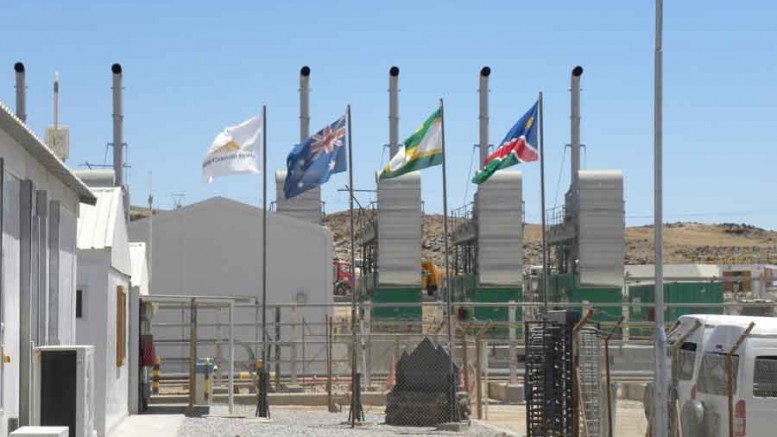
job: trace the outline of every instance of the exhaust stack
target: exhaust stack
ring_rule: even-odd
[[[307,66],[303,66],[300,71],[300,143],[304,142],[309,136],[309,124],[310,120],[309,109],[309,82],[310,68]]]
[[[124,187],[124,173],[123,150],[124,146],[123,135],[122,88],[122,68],[120,64],[116,63],[112,65],[113,81],[113,150],[114,154],[113,166],[115,174],[115,186]]]
[[[26,119],[27,115],[26,110],[26,96],[25,73],[25,67],[23,63],[18,62],[14,65],[16,84],[16,115],[22,122],[26,123]]]
[[[578,172],[580,169],[580,122],[581,118],[580,113],[580,81],[583,70],[582,66],[577,66],[572,70],[571,81],[571,171],[571,184],[573,189],[577,186],[578,180]]]
[[[489,138],[488,134],[489,118],[489,102],[488,98],[489,88],[489,77],[491,73],[490,67],[484,66],[480,72],[479,105],[479,145],[480,155],[479,168],[482,168],[489,154]]]
[[[53,87],[53,122],[55,130],[59,127],[59,89],[60,79],[59,72],[55,72],[55,77]]]
[[[398,78],[400,70],[397,66],[391,66],[389,73],[389,141],[390,159],[397,153],[399,144],[398,132],[399,132],[398,99]]]

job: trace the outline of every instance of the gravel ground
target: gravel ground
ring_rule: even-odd
[[[245,418],[233,418],[213,417],[227,415],[228,411],[225,406],[212,406],[211,416],[206,418],[186,418],[178,433],[178,437],[205,437],[214,436],[237,437],[262,436],[304,436],[327,437],[333,436],[342,437],[357,436],[384,437],[399,436],[427,436],[431,435],[450,436],[471,436],[496,437],[506,435],[489,427],[474,423],[465,431],[457,433],[437,431],[432,428],[413,428],[383,425],[384,418],[383,414],[365,413],[367,425],[352,427],[344,423],[348,417],[347,411],[340,413],[328,413],[319,409],[306,408],[276,407],[271,410],[272,420],[268,422],[261,421],[253,417],[255,407],[249,406],[235,406],[235,415],[247,417]]]

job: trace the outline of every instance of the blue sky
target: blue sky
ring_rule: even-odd
[[[468,181],[473,144],[477,141],[477,78],[482,65],[491,66],[491,142],[497,143],[543,90],[545,97],[545,135],[548,207],[554,206],[561,169],[560,202],[570,177],[564,147],[569,141],[569,73],[574,65],[583,65],[582,138],[587,147],[584,164],[588,169],[622,169],[625,177],[627,222],[634,225],[652,221],[652,130],[653,2],[645,0],[559,1],[403,1],[381,2],[349,1],[63,1],[24,0],[0,5],[0,101],[14,105],[13,62],[23,61],[27,68],[29,125],[39,134],[51,120],[51,83],[55,69],[61,73],[61,122],[71,127],[71,166],[103,162],[111,133],[111,63],[121,62],[125,73],[125,138],[129,146],[130,180],[133,203],[145,203],[148,173],[152,171],[155,196],[161,207],[171,207],[173,193],[186,193],[185,204],[220,194],[253,204],[261,203],[261,176],[247,175],[218,179],[208,186],[201,180],[201,160],[214,136],[227,125],[241,122],[268,106],[268,169],[283,169],[286,155],[298,138],[298,71],[303,64],[311,66],[311,128],[313,132],[341,115],[347,103],[352,105],[356,188],[374,189],[374,174],[388,158],[382,147],[388,140],[388,68],[400,66],[400,138],[408,137],[434,108],[439,97],[446,100],[446,134],[449,165],[449,206],[460,207],[475,189]],[[775,186],[777,95],[777,5],[766,2],[665,2],[665,220],[745,222],[777,230]],[[539,165],[522,165],[528,221],[539,219]],[[424,172],[423,195],[427,211],[442,211],[440,169]],[[336,191],[346,185],[346,174],[334,175],[322,193],[328,212],[347,208],[347,196]]]

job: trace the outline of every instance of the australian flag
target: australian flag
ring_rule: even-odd
[[[331,174],[345,171],[347,169],[345,143],[345,115],[333,123],[327,126],[306,140],[302,144],[296,145],[287,158],[287,173],[284,186],[284,194],[286,199],[292,198],[306,191],[321,185],[328,181]]]

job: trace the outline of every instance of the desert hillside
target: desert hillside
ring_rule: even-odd
[[[758,228],[744,224],[723,223],[719,224],[707,224],[692,222],[666,224],[664,250],[666,263],[777,263],[777,232]],[[626,228],[626,264],[640,264],[653,263],[653,226],[640,226]],[[424,239],[422,245],[423,258],[432,259],[439,265],[443,265],[443,230],[442,215],[425,215],[423,224]],[[327,215],[325,223],[332,231],[335,237],[337,257],[346,258],[349,253],[348,230],[348,212],[339,212]],[[541,251],[541,240],[540,225],[528,223],[525,227],[526,249],[526,263],[535,265],[540,263]]]
[[[724,223],[716,224],[707,224],[692,222],[666,224],[665,235],[665,259],[667,263],[770,263],[777,264],[777,231],[766,230],[745,224]],[[653,226],[639,226],[626,228],[626,264],[642,264],[653,263]],[[425,259],[433,259],[438,266],[443,266],[443,227],[442,214],[424,215],[423,227],[424,237],[422,245],[422,254]],[[346,211],[328,214],[325,219],[325,224],[334,234],[337,258],[347,259],[349,255],[349,217]],[[528,223],[525,227],[526,247],[526,264],[539,265],[541,253],[540,225]],[[133,220],[148,216],[148,211],[142,208],[133,207],[131,215]]]

